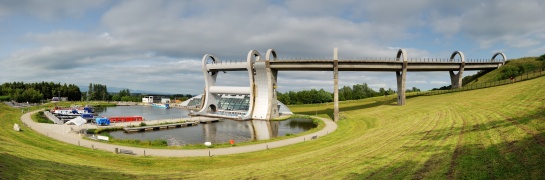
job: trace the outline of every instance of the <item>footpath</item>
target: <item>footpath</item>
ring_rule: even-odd
[[[32,114],[39,111],[32,111],[21,116],[21,121],[33,130],[54,139],[71,144],[105,151],[116,152],[116,149],[120,149],[132,151],[134,155],[145,156],[183,157],[210,156],[225,155],[243,153],[270,149],[289,145],[299,143],[313,139],[319,138],[337,130],[337,124],[328,119],[317,117],[325,123],[325,127],[321,130],[314,133],[288,139],[258,144],[242,146],[238,146],[225,148],[212,148],[208,149],[186,150],[157,149],[133,147],[104,143],[97,141],[84,139],[78,134],[71,132],[66,132],[74,126],[40,123],[34,122],[31,118]]]

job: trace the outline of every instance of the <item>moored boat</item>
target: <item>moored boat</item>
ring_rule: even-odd
[[[143,117],[141,116],[114,116],[113,117],[109,117],[107,118],[111,121],[109,122],[132,122],[143,121]]]
[[[53,113],[59,115],[79,115],[83,114],[92,113],[93,112],[91,108],[86,106],[87,107],[69,107],[71,108],[56,107],[50,111]]]
[[[169,104],[164,104],[154,103],[150,106],[157,108],[163,108],[168,109],[169,107],[170,109]]]

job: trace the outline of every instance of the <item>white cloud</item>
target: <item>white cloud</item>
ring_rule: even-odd
[[[318,2],[305,0],[272,2],[261,1],[121,1],[108,4],[103,1],[77,2],[67,1],[49,1],[45,4],[40,1],[9,1],[0,5],[0,19],[20,15],[31,15],[43,19],[60,21],[64,18],[83,15],[91,9],[108,5],[98,22],[90,22],[99,26],[80,29],[60,26],[48,31],[30,31],[22,38],[30,45],[8,55],[0,63],[13,68],[0,72],[0,81],[24,80],[29,81],[56,80],[61,75],[74,83],[86,85],[90,82],[124,86],[135,89],[166,90],[185,90],[172,93],[200,93],[203,83],[200,60],[205,53],[211,53],[222,59],[243,59],[251,48],[264,53],[267,48],[275,48],[280,57],[332,57],[333,47],[339,47],[339,58],[385,57],[394,58],[399,48],[406,48],[408,58],[433,57],[438,54],[445,58],[453,51],[444,47],[459,46],[470,49],[474,46],[495,49],[530,48],[527,53],[538,53],[544,49],[545,21],[540,15],[545,3],[536,0],[510,1],[472,1],[440,2],[424,0],[412,1],[363,1],[351,0]],[[281,72],[279,76],[279,90],[284,91],[314,88],[332,90],[332,72]],[[358,72],[341,72],[341,86],[365,83],[374,88],[396,88],[395,77],[392,73]],[[433,85],[447,85],[448,73],[416,73],[410,72],[407,86],[421,86],[429,88]],[[245,79],[247,75],[228,72],[223,78],[226,84],[245,85],[245,81],[236,81],[237,77]],[[468,42],[455,42],[461,37],[467,38]]]
[[[12,15],[16,15],[21,14],[34,16],[38,18],[50,20],[55,19],[66,17],[80,16],[87,10],[102,5],[107,1],[103,0],[82,1],[64,0],[50,0],[46,1],[38,0],[3,0],[0,4],[0,18]]]
[[[543,54],[545,54],[545,46],[541,46],[541,47],[534,48],[529,50],[528,53],[531,53],[527,56],[539,56]]]
[[[406,81],[407,83],[414,84],[426,84],[429,82],[422,80],[413,80],[411,81]]]
[[[435,85],[446,85],[451,84],[445,81],[431,81],[430,84]]]
[[[511,47],[530,47],[539,43],[545,33],[545,19],[541,18],[542,11],[545,7],[545,2],[537,0],[526,0],[514,2],[507,0],[501,0],[488,4],[484,7],[480,6],[475,6],[469,9],[462,20],[462,29],[470,38],[474,38],[479,41],[482,48],[486,48],[496,43],[501,43]]]
[[[460,31],[462,21],[462,17],[458,16],[453,16],[449,17],[439,18],[434,18],[431,22],[431,26],[434,31],[443,34],[449,38]]]

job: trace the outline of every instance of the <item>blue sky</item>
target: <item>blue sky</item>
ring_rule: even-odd
[[[545,2],[538,0],[479,0],[445,1],[419,0],[411,1],[395,0],[389,1],[367,0],[316,1],[304,0],[282,1],[151,1],[110,1],[104,0],[82,1],[58,0],[8,0],[0,2],[0,62],[3,69],[0,73],[0,82],[22,81],[27,82],[51,81],[85,86],[91,83],[99,83],[107,86],[166,93],[198,94],[202,92],[204,81],[201,70],[201,59],[204,54],[211,53],[223,60],[237,60],[245,58],[249,50],[255,49],[263,53],[269,48],[274,48],[280,57],[332,57],[333,47],[339,47],[339,57],[395,57],[398,48],[406,48],[409,58],[448,58],[453,51],[462,51],[469,59],[488,59],[497,51],[503,52],[510,58],[545,55],[545,19],[542,14]],[[279,72],[279,92],[316,88],[332,91],[332,72]],[[396,89],[394,72],[340,72],[340,86],[365,83],[376,89],[381,87]],[[407,88],[416,87],[424,90],[447,85],[450,80],[447,72],[409,72],[407,76]],[[247,86],[247,73],[229,73],[218,76],[220,84],[238,86]],[[466,70],[465,75],[476,73]]]

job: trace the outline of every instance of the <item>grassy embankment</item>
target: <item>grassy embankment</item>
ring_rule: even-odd
[[[21,111],[0,105],[0,152],[0,177],[8,179],[34,179],[57,178],[80,179],[92,177],[96,179],[173,178],[225,179],[256,178],[276,179],[281,178],[299,179],[303,178],[316,179],[344,178],[355,179],[397,179],[402,178],[453,179],[537,179],[545,177],[545,90],[545,77],[504,86],[432,96],[409,97],[406,106],[397,106],[393,98],[373,99],[340,103],[343,120],[338,123],[339,127],[335,132],[315,140],[284,147],[250,153],[222,156],[185,158],[141,157],[121,155],[66,144],[36,133],[26,127],[20,132],[11,131],[13,123],[20,123]],[[331,117],[332,105],[317,106],[305,105],[290,107],[296,113]]]

